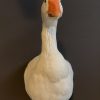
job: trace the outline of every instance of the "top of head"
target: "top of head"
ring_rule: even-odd
[[[47,23],[49,23],[53,21],[55,21],[62,16],[63,10],[63,6],[62,8],[61,1],[59,0],[44,0],[44,2],[43,2],[41,10],[42,16],[43,21],[47,21],[45,22],[49,21],[51,21]]]

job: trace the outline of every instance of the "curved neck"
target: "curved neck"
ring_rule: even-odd
[[[55,51],[57,51],[57,47],[56,34],[57,23],[56,22],[55,26],[51,26],[47,27],[43,24],[42,31],[42,53],[45,53],[50,54],[54,52]]]

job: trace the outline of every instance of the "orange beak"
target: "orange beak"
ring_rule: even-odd
[[[48,15],[51,17],[58,17],[59,16],[61,11],[60,10],[60,3],[59,5],[60,1],[58,0],[48,0]]]

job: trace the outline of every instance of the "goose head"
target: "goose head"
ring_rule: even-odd
[[[44,0],[41,8],[41,12],[43,24],[48,27],[51,26],[57,25],[57,23],[58,19],[62,16],[63,12],[63,8],[61,2],[61,0]]]

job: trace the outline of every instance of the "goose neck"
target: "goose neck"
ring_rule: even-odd
[[[56,26],[45,27],[47,26],[43,25],[42,30],[42,53],[45,53],[50,54],[57,50],[57,46],[56,35],[56,27],[58,26],[54,25]]]

